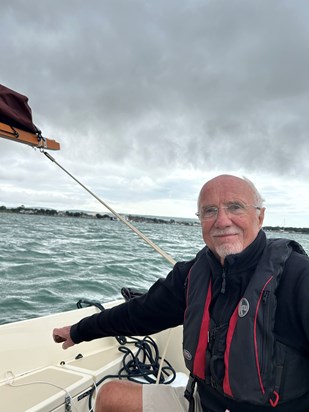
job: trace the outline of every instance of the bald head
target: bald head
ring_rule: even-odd
[[[261,207],[263,206],[263,199],[253,183],[249,179],[245,178],[240,178],[232,175],[224,174],[216,177],[210,180],[203,185],[200,191],[198,198],[198,211],[200,208],[200,201],[202,193],[210,186],[214,186],[218,188],[222,186],[222,187],[237,186],[237,190],[241,191],[242,189],[251,193],[253,202],[256,206]]]
[[[230,175],[220,175],[205,183],[200,192],[198,200],[198,209],[201,221],[203,236],[205,242],[210,249],[219,257],[222,264],[226,255],[239,253],[254,241],[262,225],[264,216],[263,199],[251,181]]]

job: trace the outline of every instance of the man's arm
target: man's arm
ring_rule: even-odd
[[[309,305],[308,301],[309,279],[309,260],[307,256],[302,255],[292,252],[291,256],[288,260],[280,282],[278,287],[277,296],[278,302],[276,316],[275,331],[280,341],[296,349],[309,353]]]
[[[159,279],[149,290],[146,294],[135,298],[120,305],[83,319],[75,325],[61,328],[56,328],[53,333],[54,340],[62,341],[64,349],[83,341],[90,341],[94,339],[108,336],[127,335],[145,335],[154,333],[172,327],[182,324],[185,307],[185,280],[191,267],[195,260],[188,262],[181,262],[177,263],[169,274],[166,279]]]

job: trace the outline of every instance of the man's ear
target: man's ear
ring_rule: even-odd
[[[259,217],[258,215],[259,223],[259,228],[261,228],[263,224],[265,211],[265,207],[262,207],[260,210]]]

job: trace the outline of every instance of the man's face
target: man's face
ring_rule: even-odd
[[[255,198],[254,193],[250,185],[245,181],[236,177],[227,175],[223,175],[215,178],[204,185],[201,191],[199,199],[199,211],[202,217],[203,211],[218,208],[218,213],[214,216],[201,219],[201,223],[203,238],[210,250],[219,258],[222,265],[226,256],[232,254],[239,253],[254,241],[262,225],[264,217],[264,208],[257,210],[255,203]],[[233,213],[234,207],[239,205],[240,212]]]

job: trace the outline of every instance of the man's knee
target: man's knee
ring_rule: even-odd
[[[118,399],[120,390],[119,386],[119,382],[118,382],[110,381],[112,382],[108,382],[101,387],[97,395],[96,402],[97,405],[96,410],[98,406],[99,405],[103,408],[112,407],[114,402]],[[106,409],[101,409],[104,410]]]
[[[96,403],[96,412],[142,412],[142,385],[124,381],[110,381],[102,386],[99,391],[97,396]]]

